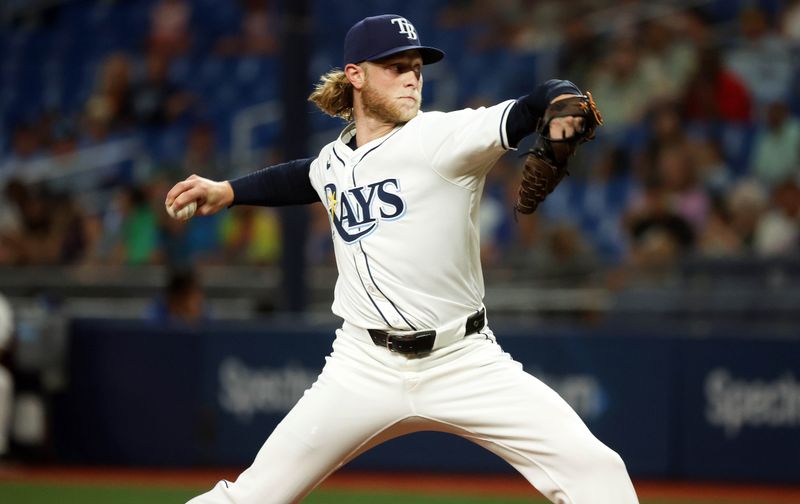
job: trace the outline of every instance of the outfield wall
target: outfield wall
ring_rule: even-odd
[[[800,341],[781,339],[760,333],[757,339],[741,334],[710,334],[701,340],[667,332],[656,336],[631,330],[524,330],[495,327],[500,344],[530,371],[557,390],[576,409],[597,436],[622,455],[634,477],[798,482],[800,471]],[[247,465],[267,435],[317,376],[331,347],[333,328],[297,329],[248,324],[210,324],[199,328],[167,327],[136,321],[73,320],[70,327],[69,388],[53,402],[53,441],[59,461],[73,463],[171,466],[226,465]],[[503,461],[461,439],[437,433],[422,433],[395,440],[368,452],[350,464],[359,469],[498,472],[511,470]]]

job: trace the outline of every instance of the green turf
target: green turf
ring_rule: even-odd
[[[4,483],[0,485],[0,503],[7,504],[181,504],[204,490],[188,490],[101,486],[26,484]],[[417,495],[409,493],[402,494],[324,490],[318,490],[302,502],[306,504],[471,504],[545,504],[546,500],[478,497]]]
[[[470,497],[460,496],[443,496],[423,495],[408,493],[403,494],[389,493],[357,492],[344,491],[318,490],[304,500],[304,504],[439,504],[544,504],[549,501],[537,499]]]
[[[138,504],[146,503],[153,504],[184,503],[199,492],[187,490],[126,487],[30,484],[0,483],[0,502],[11,504]]]
[[[9,504],[181,504],[204,490],[193,490],[161,489],[152,488],[35,484],[22,484],[6,483],[0,485],[0,503]],[[309,504],[468,504],[545,504],[545,500],[527,499],[516,499],[480,498],[419,495],[407,493],[403,494],[322,490],[318,490],[302,502]]]
[[[204,489],[173,489],[120,486],[0,483],[0,503],[9,504],[182,504],[192,497],[202,492]],[[420,495],[411,493],[361,492],[337,490],[317,490],[303,502],[307,504],[524,504],[547,504],[547,500],[532,498],[504,498]],[[643,500],[641,504],[745,504],[740,500],[716,500],[712,501],[651,499]]]

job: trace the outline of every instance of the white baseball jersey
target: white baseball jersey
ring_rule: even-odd
[[[363,328],[410,330],[436,329],[439,333],[435,349],[464,336],[464,320],[481,309],[484,290],[480,260],[478,214],[486,173],[508,148],[505,123],[512,100],[489,108],[467,109],[449,113],[434,112],[420,113],[413,119],[384,136],[353,150],[347,144],[355,133],[354,123],[347,127],[335,141],[325,146],[310,167],[310,181],[328,210],[339,273],[332,311],[350,323]]]
[[[328,207],[339,272],[332,311],[345,319],[319,377],[267,439],[250,467],[233,482],[223,481],[188,504],[285,504],[298,502],[330,474],[368,449],[396,437],[422,430],[447,432],[467,438],[506,460],[554,504],[635,504],[639,503],[621,457],[597,440],[565,401],[502,350],[488,327],[464,337],[467,318],[481,309],[484,291],[479,256],[478,210],[486,173],[507,148],[506,121],[512,101],[492,107],[448,113],[422,113],[406,124],[353,151],[347,144],[355,133],[352,124],[311,163],[310,182]],[[367,329],[436,330],[435,350],[421,355],[403,355],[373,342]]]

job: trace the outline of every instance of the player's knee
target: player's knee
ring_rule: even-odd
[[[604,479],[621,477],[628,478],[627,473],[627,469],[624,462],[619,454],[602,443],[597,441],[584,460],[583,466],[594,475],[599,477],[601,474]]]
[[[238,502],[230,493],[232,483],[226,480],[220,480],[211,490],[188,501],[186,504],[204,504],[231,503],[235,504]]]

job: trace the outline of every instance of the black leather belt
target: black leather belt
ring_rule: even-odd
[[[417,355],[430,352],[433,348],[435,342],[436,334],[436,330],[426,330],[411,332],[403,332],[401,333],[376,329],[369,329],[368,332],[375,345],[385,347],[394,352],[411,355]],[[485,325],[485,308],[467,318],[465,329],[465,335],[469,335],[479,332]]]

